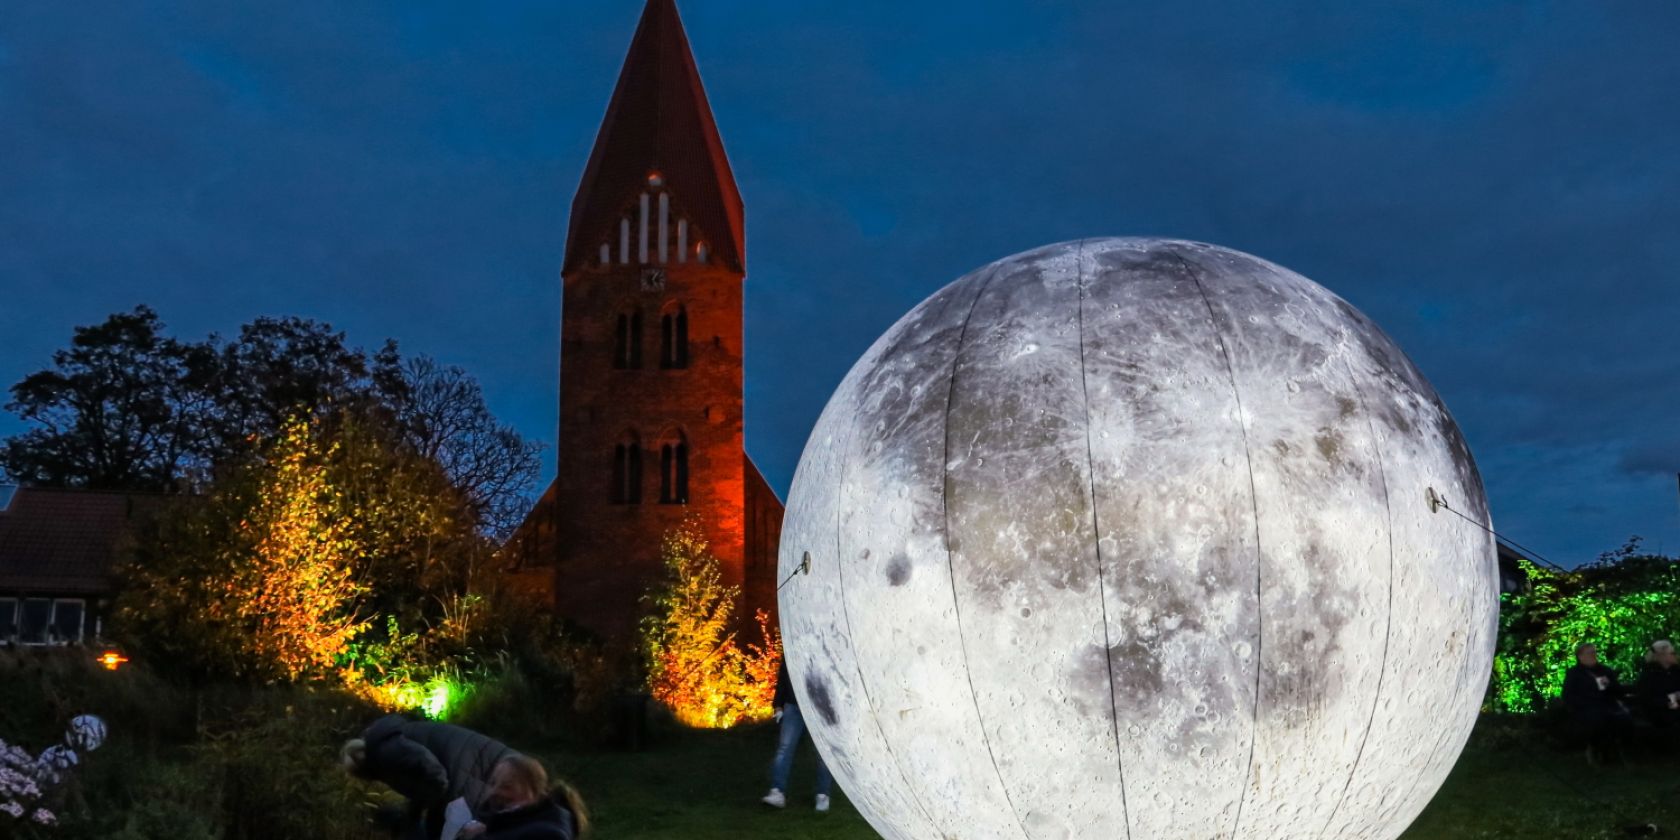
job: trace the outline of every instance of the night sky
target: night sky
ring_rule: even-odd
[[[687,0],[682,11],[747,208],[747,448],[784,495],[810,427],[840,377],[878,334],[931,291],[985,262],[1041,244],[1092,235],[1161,235],[1217,242],[1282,263],[1348,298],[1390,332],[1432,380],[1465,430],[1487,483],[1497,529],[1569,566],[1644,534],[1649,548],[1680,553],[1680,49],[1680,4],[1655,0],[1503,3],[1427,0],[1386,12],[1376,4],[1184,0],[1168,3]],[[485,3],[3,3],[0,22],[0,385],[43,367],[78,326],[146,302],[183,338],[228,332],[256,316],[294,314],[328,321],[371,349],[387,337],[476,374],[498,414],[535,439],[555,442],[560,263],[567,211],[642,5],[639,1]],[[3,414],[0,435],[21,428]]]

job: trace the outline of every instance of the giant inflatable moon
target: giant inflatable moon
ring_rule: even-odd
[[[806,722],[848,796],[886,838],[1394,838],[1415,818],[1443,781],[1471,731],[1490,669],[1496,621],[1496,557],[1488,523],[1483,486],[1459,430],[1432,388],[1390,339],[1351,305],[1300,275],[1240,252],[1179,240],[1095,239],[1050,246],[999,261],[947,285],[896,323],[851,370],[819,419],[795,475],[780,544],[780,613],[787,658]]]

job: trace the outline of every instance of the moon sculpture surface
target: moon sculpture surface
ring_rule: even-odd
[[[796,695],[821,752],[858,808],[886,838],[1395,838],[1416,817],[1447,775],[1473,726],[1491,664],[1496,618],[1496,554],[1487,524],[1485,492],[1461,433],[1431,386],[1378,326],[1327,289],[1262,259],[1212,245],[1152,239],[1094,239],[1043,247],[988,265],[935,293],[895,324],[849,372],[816,425],[793,480],[780,546],[781,620]],[[1453,508],[1435,511],[1431,490]]]

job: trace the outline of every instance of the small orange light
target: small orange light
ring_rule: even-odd
[[[128,658],[115,651],[105,651],[97,660],[108,670],[116,671],[122,663],[129,661]]]

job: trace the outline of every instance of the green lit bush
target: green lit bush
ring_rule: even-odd
[[[1615,670],[1626,684],[1635,680],[1649,644],[1680,630],[1680,565],[1675,559],[1641,552],[1637,536],[1622,547],[1568,574],[1521,561],[1530,585],[1526,592],[1502,595],[1499,641],[1486,706],[1490,712],[1538,713],[1560,695],[1565,673],[1574,662],[1574,649],[1583,642],[1597,645],[1600,661]]]

